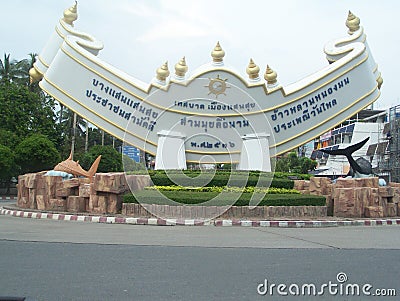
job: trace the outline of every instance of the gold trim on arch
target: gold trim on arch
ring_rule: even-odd
[[[33,65],[33,67],[36,71],[37,72],[43,77],[44,73],[40,71],[37,67],[38,66]]]
[[[378,90],[376,84],[375,87],[370,91],[351,103],[335,114],[321,122],[313,126],[307,130],[303,132],[297,134],[287,139],[273,145],[270,147],[276,147],[286,143],[291,140],[295,139],[302,135],[311,131],[317,128],[328,121],[332,120],[332,119],[341,114],[350,108],[355,104],[359,103],[360,101],[374,93],[375,91],[379,91],[378,98],[380,94],[379,88]]]
[[[64,35],[59,29],[57,25],[55,28],[57,34],[65,41],[66,35]]]
[[[320,136],[326,132],[327,131],[323,131],[309,139],[298,144],[294,146],[289,149],[289,148],[273,155],[272,157],[276,157],[277,156],[285,153],[293,149],[305,144],[319,136]],[[370,105],[378,99],[381,93],[378,89],[378,96],[373,99],[373,100],[369,102],[358,111],[356,112],[358,112],[364,109]],[[333,128],[341,124],[354,114],[353,114],[349,116],[348,116],[337,123],[331,128]]]
[[[273,93],[280,90],[285,97],[289,95],[297,92],[311,85],[342,67],[364,53],[366,51],[366,47],[364,47],[364,50],[351,60],[349,62],[345,62],[328,71],[325,75],[314,80],[310,82],[306,85],[290,92],[291,93],[285,93],[284,87],[274,88],[270,93],[268,90],[265,83],[257,83],[255,84],[249,83],[240,75],[230,70],[223,68],[219,68],[207,70],[199,73],[195,74],[186,81],[176,81],[172,78],[165,87],[151,83],[147,89],[147,90],[128,80],[123,78],[115,73],[107,67],[103,65],[100,61],[94,61],[83,52],[74,45],[67,40],[65,40],[69,46],[79,53],[85,58],[89,60],[93,63],[101,67],[109,72],[118,78],[131,85],[137,89],[148,94],[153,87],[167,91],[169,90],[170,83],[179,84],[185,86],[189,85],[191,82],[200,76],[210,72],[217,71],[225,71],[230,73],[239,79],[248,88],[263,86],[266,94]],[[350,52],[354,50],[354,48],[347,51]],[[339,61],[345,57],[343,57],[336,61]],[[83,48],[79,45],[78,43],[79,48]],[[352,40],[350,38],[350,43]]]
[[[279,86],[269,90],[265,82],[252,83],[245,80],[241,75],[223,67],[205,70],[201,72],[193,74],[187,81],[176,81],[172,76],[165,86],[154,83],[149,83],[147,90],[139,85],[115,73],[108,67],[104,65],[100,59],[94,61],[91,54],[85,50],[85,46],[82,46],[79,40],[87,42],[96,42],[96,39],[88,34],[76,31],[65,24],[60,20],[61,27],[56,26],[56,32],[66,43],[72,50],[77,52],[82,58],[73,56],[72,54],[61,45],[60,49],[68,56],[77,63],[133,97],[149,105],[164,111],[186,115],[216,117],[234,117],[248,115],[262,114],[285,106],[307,97],[309,95],[333,82],[342,76],[350,72],[368,60],[369,54],[366,50],[367,48],[365,44],[366,38],[363,27],[357,34],[342,38],[332,41],[334,47],[338,48],[349,45],[349,49],[341,52],[329,53],[324,50],[325,54],[332,57],[345,54],[335,62],[340,62],[332,69],[328,70],[321,76],[317,77],[303,86],[297,88],[290,91],[290,93],[286,93],[284,87]],[[148,95],[153,88],[159,89],[167,92],[172,84],[178,84],[186,87],[193,81],[205,74],[218,71],[230,74],[240,81],[247,89],[263,87],[265,94],[268,95],[280,91],[284,97],[300,92],[311,86],[342,68],[347,68],[343,72],[302,95],[275,106],[265,109],[252,112],[246,112],[235,114],[216,114],[189,112],[181,111],[168,108],[155,104],[127,89],[116,83],[87,65],[82,60],[83,57],[91,63],[107,71],[114,77],[138,90],[143,92]],[[378,99],[381,93],[376,84],[375,88],[338,112],[334,115],[301,133],[295,135],[270,147],[282,146],[292,140],[297,138],[318,128],[324,123],[333,119],[342,114],[352,106],[359,103],[377,91],[378,95],[362,108],[366,107]],[[53,87],[102,120],[112,125],[118,129],[138,139],[157,147],[155,143],[147,140],[124,129],[93,110],[70,95],[44,76],[44,79]],[[362,40],[357,42],[364,44],[364,49],[355,54],[354,58],[349,58],[345,59],[355,48],[350,45],[355,42],[363,36]],[[185,153],[200,154],[219,155],[228,154],[237,154],[241,151],[225,152],[198,152],[191,150],[186,150]],[[65,38],[70,34],[78,39],[71,41]],[[43,61],[39,55],[39,61],[49,69],[50,65]],[[366,53],[365,57],[361,58],[358,62],[350,67],[348,66]],[[373,75],[378,69],[377,63],[372,70]],[[138,146],[138,148],[149,153],[154,156],[155,154]],[[289,150],[285,150],[273,155],[276,156],[281,154]],[[190,160],[186,162],[200,163],[200,161]],[[211,162],[209,163],[237,163],[235,162]],[[68,33],[64,35],[62,32],[63,28]],[[99,50],[103,48],[93,47],[93,49]],[[335,125],[335,126],[347,119],[347,117]],[[299,80],[308,79],[311,75]],[[124,140],[116,135],[112,134],[119,139]],[[294,147],[296,147],[306,142],[302,142]],[[306,141],[310,141],[315,138],[311,138]],[[321,131],[320,135],[326,131]],[[43,89],[51,95],[47,90]],[[111,133],[101,127],[105,131]]]
[[[378,95],[370,102],[364,107],[366,107],[378,99],[381,91],[377,90],[377,84],[372,90],[347,106],[325,121],[318,124],[312,127],[308,130],[300,133],[285,140],[274,145],[271,145],[270,148],[274,148],[309,132],[320,126],[327,121],[331,120],[344,112],[352,106],[372,94],[376,91],[378,91]],[[51,85],[59,91],[89,111],[96,116],[100,117],[103,120],[111,124],[117,128],[145,142],[157,147],[157,144],[154,143],[130,132],[124,129],[100,115],[96,112],[86,106],[52,82],[45,76],[44,79]],[[212,155],[236,154],[240,154],[240,151],[222,152],[209,152],[201,151],[185,150],[185,153]],[[97,125],[98,123],[90,121],[90,122],[102,129],[108,132],[122,141],[124,141],[124,139]],[[286,152],[291,149],[303,144],[307,142],[303,142],[295,146],[280,152],[274,155],[275,156],[279,155]],[[60,100],[47,90],[41,86],[41,88],[61,102],[63,102]],[[153,155],[155,154],[150,151],[134,145],[136,147]],[[343,121],[349,119],[346,116],[342,121],[338,122],[335,126],[342,123]],[[325,130],[314,136],[314,137],[318,136],[325,132]],[[310,138],[309,142],[310,141],[315,138]]]
[[[73,60],[88,70],[127,93],[134,97],[143,102],[164,111],[166,111],[186,115],[196,116],[219,117],[234,117],[251,115],[260,114],[271,111],[278,108],[288,105],[301,99],[311,94],[334,81],[353,70],[368,60],[369,56],[368,54],[360,61],[334,77],[328,81],[309,91],[304,94],[287,101],[278,105],[261,110],[256,111],[252,112],[246,112],[234,114],[221,114],[201,113],[184,111],[172,109],[165,107],[159,105],[148,101],[147,98],[144,98],[127,89],[99,72],[93,68],[84,63],[74,56],[62,47],[61,50],[68,56]],[[238,76],[233,72],[225,68],[216,69],[207,71],[197,76],[200,76],[206,73],[217,71],[223,71],[228,73],[234,76]],[[109,70],[105,68],[108,72],[121,79],[127,83],[133,85],[131,82],[124,80],[120,77]],[[75,47],[73,47],[69,41],[66,43],[76,51]],[[99,66],[103,67],[95,62],[86,57],[84,57]],[[323,79],[323,77],[319,77],[316,81]],[[280,90],[278,89],[273,92]],[[188,84],[184,85],[187,86]]]
[[[94,111],[91,107],[90,109],[86,104],[84,104],[71,95],[70,94],[59,87],[45,76],[44,75],[44,79],[52,86],[60,92],[90,112],[96,116],[109,123],[120,130],[125,132],[145,142],[157,147],[157,144],[128,131],[115,123],[109,120],[103,116]],[[50,94],[47,90],[43,89],[41,85],[41,88]],[[61,102],[63,102],[61,100],[55,97],[57,99]]]
[[[363,27],[360,27],[360,29],[357,35],[353,35],[345,37],[338,38],[332,41],[333,44],[335,48],[340,48],[351,44],[352,43],[356,42],[356,40],[360,38],[364,33],[364,31]],[[327,55],[332,56],[336,56],[344,54],[352,51],[352,49],[347,50],[339,51],[335,53],[329,53],[325,50],[325,46],[324,48],[324,53]],[[366,40],[366,34],[364,37],[360,42],[364,44]]]
[[[62,89],[57,85],[51,81],[45,76],[44,79],[52,86],[57,90],[84,108],[89,111],[96,116],[109,123],[119,129],[141,140],[145,143],[148,143],[158,148],[158,145],[151,141],[147,140],[144,138],[124,129],[113,122],[112,122],[103,116],[99,114],[89,107],[78,100],[67,92]],[[185,150],[185,153],[190,153],[202,155],[202,154],[207,155],[213,155],[236,154],[240,154],[240,151],[224,152],[207,152],[199,151]],[[90,122],[103,130],[116,137],[122,141],[126,141],[125,140],[111,132],[98,125],[90,119]],[[41,88],[47,93],[55,98],[66,106],[74,112],[74,109],[67,105],[61,100],[55,96],[46,89],[44,89],[41,84]],[[151,154],[155,156],[153,152],[134,145],[136,147],[141,150]]]
[[[94,125],[100,129],[106,132],[120,140],[124,142],[125,140],[121,137],[120,136],[115,134],[116,133],[111,133],[111,132],[98,125],[97,123],[90,120],[90,123]],[[52,93],[45,89],[41,86],[41,87],[46,93],[50,95],[54,98],[58,100],[60,102],[65,106],[71,110],[75,112],[73,108],[68,105],[65,104],[60,100]],[[152,155],[153,156],[157,155],[151,151],[144,149],[141,147],[139,147],[130,143],[127,143],[137,148]],[[49,84],[51,83],[49,82],[48,82]]]
[[[59,24],[63,27],[63,29],[69,33],[73,36],[80,38],[85,41],[92,42],[96,42],[96,41],[100,43],[103,44],[103,43],[94,37],[87,33],[78,31],[77,30],[73,30],[64,24],[65,23],[61,18]],[[91,48],[95,50],[100,50],[104,48],[102,44],[102,47],[101,48],[95,47]],[[84,46],[79,45],[82,47]],[[77,42],[78,44],[80,43],[78,42]]]
[[[42,59],[40,55],[39,54],[38,59],[46,68],[49,68],[51,66],[43,60],[43,57]]]

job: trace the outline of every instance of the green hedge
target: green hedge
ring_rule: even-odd
[[[259,187],[249,186],[245,187],[225,186],[211,186],[213,187],[207,186],[179,186],[174,185],[170,186],[149,186],[144,188],[148,190],[171,191],[183,191],[206,192],[215,192],[219,193],[226,192],[255,193],[253,192],[259,193],[282,194],[300,194],[299,190],[282,188],[266,187]]]
[[[250,174],[248,177],[242,174],[235,174],[230,178],[230,174],[216,173],[211,179],[208,183],[199,184],[198,180],[193,178],[195,174],[193,173],[189,175],[183,174],[172,174],[173,180],[167,174],[163,173],[156,173],[151,176],[154,185],[159,186],[169,186],[173,185],[190,186],[206,186],[210,187],[215,186],[227,186],[229,181],[229,186],[235,186],[239,187],[248,186],[269,187],[280,188],[293,189],[294,185],[294,181],[289,179],[279,178],[273,178],[263,175],[254,175]]]
[[[169,199],[175,201],[175,205],[187,204],[189,205],[202,204],[213,199],[214,197],[218,196],[218,200],[214,200],[206,204],[210,206],[215,206],[232,205],[232,200],[237,199],[234,205],[239,206],[248,206],[253,193],[240,193],[228,192],[224,193],[208,192],[167,191],[163,191],[162,194]],[[266,194],[258,205],[261,206],[325,206],[325,197],[312,195],[290,194]],[[143,203],[154,204],[169,204],[160,194],[160,192],[152,190],[145,190],[136,192],[135,195],[129,194],[124,196],[124,203],[138,203],[137,198]]]
[[[269,173],[257,171],[247,171],[207,170],[187,170],[181,171],[171,170],[167,171],[159,170],[150,170],[146,171],[135,171],[134,174],[149,174],[153,181],[154,185],[161,186],[181,185],[182,186],[226,186],[230,177],[232,178],[228,186],[251,186],[268,187],[292,189],[294,185],[293,179],[304,179],[309,180],[311,176],[307,174],[299,174],[278,172],[274,173]],[[211,181],[207,184],[199,183],[197,179],[191,179],[199,176],[212,177]],[[174,177],[176,182],[174,182],[170,179],[169,176]]]

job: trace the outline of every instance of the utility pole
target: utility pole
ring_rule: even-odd
[[[88,146],[89,130],[89,123],[86,119],[86,131],[85,136],[86,134],[85,139],[85,154],[88,150]]]
[[[71,142],[71,150],[72,160],[74,156],[75,141],[76,135],[76,125],[77,119],[77,115],[74,111],[73,120],[73,127],[72,131],[73,130]]]

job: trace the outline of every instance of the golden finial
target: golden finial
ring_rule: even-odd
[[[383,83],[383,77],[382,79],[381,74],[377,80],[378,88],[379,89],[380,89]]]
[[[251,80],[255,80],[259,79],[259,74],[260,68],[254,62],[252,58],[251,57],[248,67],[246,68],[246,72]]]
[[[360,19],[356,16],[350,11],[349,10],[348,15],[346,22],[346,25],[349,29],[348,33],[351,34],[352,34],[357,31],[360,27]]]
[[[186,65],[186,61],[184,56],[176,65],[175,63],[175,75],[180,78],[184,78],[186,73],[188,70],[188,66]]]
[[[168,62],[165,62],[162,66],[157,69],[156,74],[157,74],[156,77],[159,81],[164,82],[169,75],[170,73],[168,69]]]
[[[33,66],[29,71],[30,80],[30,84],[32,84],[39,81],[43,78],[43,75],[38,72]]]
[[[277,83],[277,73],[268,66],[270,65],[267,65],[266,71],[264,75],[265,80],[266,80],[268,85],[273,85]]]
[[[69,8],[64,10],[63,16],[63,21],[72,26],[73,26],[73,22],[78,19],[77,10],[77,1],[75,1],[75,4]]]
[[[219,41],[218,41],[215,47],[211,53],[212,59],[213,57],[213,62],[218,64],[222,63],[223,59],[225,55],[225,51],[221,48]]]

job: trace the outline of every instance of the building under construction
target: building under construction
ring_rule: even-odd
[[[366,137],[370,137],[370,139],[364,147],[352,155],[355,159],[363,157],[371,162],[374,173],[388,182],[400,182],[400,104],[387,110],[363,110],[342,124],[315,140],[314,150],[310,157],[318,161],[319,165],[316,174],[319,176],[328,176],[333,178],[346,175],[350,167],[347,159],[343,156],[334,156],[322,153],[320,149],[333,149],[344,148],[362,140]]]
[[[389,109],[389,118],[388,123],[385,127],[383,134],[385,135],[388,142],[387,145],[385,155],[382,162],[384,166],[387,165],[387,170],[390,174],[390,181],[395,182],[400,182],[400,104]]]

